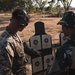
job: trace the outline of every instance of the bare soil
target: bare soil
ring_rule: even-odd
[[[52,36],[52,44],[54,49],[56,49],[58,47],[59,41],[59,34],[61,30],[61,26],[56,24],[58,23],[57,22],[62,18],[54,17],[47,17],[50,15],[44,15],[38,14],[40,15],[34,14],[30,14],[30,18],[31,16],[30,21],[30,22],[28,26],[21,32],[18,32],[22,39],[28,43],[29,43],[29,38],[35,34],[35,30],[34,25],[35,22],[40,21],[44,22],[45,30],[46,33]],[[10,20],[11,16],[11,14],[7,13],[0,13],[0,35],[8,24],[9,25]],[[27,75],[31,75],[31,66],[30,65],[32,64],[28,64],[27,67]]]

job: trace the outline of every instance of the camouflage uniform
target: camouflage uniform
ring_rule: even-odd
[[[75,51],[72,50],[75,50],[75,35],[71,35],[73,36],[70,36],[67,42],[62,45],[62,46],[57,49],[56,55],[56,59],[58,62],[59,66],[61,70],[65,70],[65,74],[68,70],[68,72],[71,72],[75,74],[75,72],[72,71],[75,70],[74,67],[75,69],[75,61],[73,61],[74,56],[73,58],[73,52],[75,52]],[[72,73],[72,75],[73,75],[73,74]]]
[[[47,75],[75,75],[75,32],[71,35],[67,36],[68,38],[67,39],[68,41],[58,48],[55,56],[54,62],[51,68],[48,70]],[[75,26],[75,13],[72,11],[68,11],[64,13],[63,18],[57,23],[59,24],[67,28],[67,27],[72,28],[74,28]]]
[[[27,61],[26,60],[24,50],[23,43],[18,34],[15,34],[15,35],[11,33],[11,31],[7,28],[2,34],[0,37],[0,75],[14,75],[12,74],[21,75],[25,75],[25,66]],[[19,74],[20,73],[22,74]]]
[[[27,14],[24,10],[20,9],[15,9],[12,14],[12,16],[10,20],[10,24],[9,25],[3,33],[1,34],[0,39],[0,75],[14,75],[12,74],[17,75],[26,75],[25,70],[25,66],[27,62],[25,55],[25,53],[26,53],[31,56],[36,56],[34,57],[39,56],[40,56],[40,53],[28,47],[28,45],[24,42],[22,41],[20,37],[17,33],[19,31],[20,31],[20,30],[18,30],[19,29],[21,28],[21,30],[21,32],[24,28],[25,27],[27,26],[29,22],[29,18]],[[11,29],[15,29],[11,27],[13,26],[14,28],[15,26],[18,27],[17,29],[17,32],[15,33],[12,31],[15,31]],[[19,22],[20,20],[20,24]],[[16,24],[13,24],[14,23]]]

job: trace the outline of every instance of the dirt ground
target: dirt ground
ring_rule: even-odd
[[[27,42],[28,44],[29,42],[29,38],[35,34],[35,30],[34,25],[35,22],[40,21],[44,22],[45,30],[46,33],[52,36],[52,42],[53,48],[55,48],[56,50],[58,43],[59,45],[59,34],[61,30],[61,26],[56,24],[58,23],[57,22],[62,18],[52,17],[47,17],[50,15],[43,15],[39,14],[39,15],[34,14],[30,14],[30,18],[31,16],[30,21],[30,22],[28,26],[21,32],[18,32],[23,40]],[[1,13],[0,16],[0,35],[8,24],[9,24],[10,20],[11,14],[5,13]],[[31,68],[30,64],[28,65],[27,66],[27,75],[32,75],[30,74],[31,72]]]

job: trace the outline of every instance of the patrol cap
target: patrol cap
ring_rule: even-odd
[[[21,19],[25,22],[24,23],[28,23],[29,21],[29,17],[26,11],[22,9],[18,9],[20,8],[16,9],[12,12],[12,20],[13,18],[17,19]],[[25,24],[21,24],[23,25]]]
[[[56,24],[58,24],[69,27],[75,27],[75,12],[73,11],[68,11],[63,14],[63,18]]]

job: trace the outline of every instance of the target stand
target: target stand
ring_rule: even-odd
[[[35,34],[31,37],[30,37],[29,41],[30,47],[31,47],[35,50],[40,51],[42,55],[39,57],[31,57],[32,69],[32,75],[38,75],[36,74],[41,73],[39,75],[46,70],[47,70],[48,65],[51,65],[52,63],[52,40],[51,36],[45,33],[44,23],[42,22],[37,22],[33,25],[35,25]],[[44,75],[44,74],[43,73],[43,75]]]

